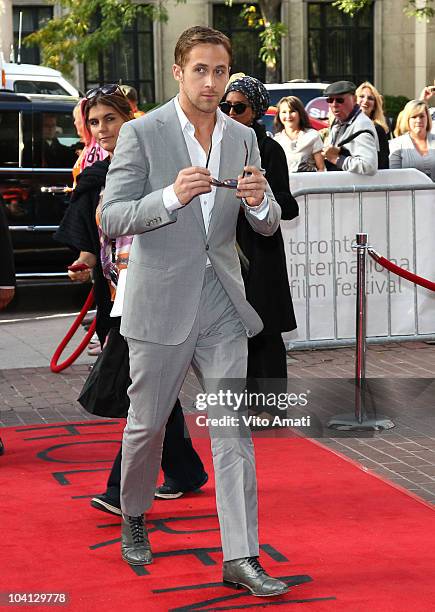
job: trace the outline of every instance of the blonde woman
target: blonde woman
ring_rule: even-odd
[[[366,81],[361,84],[356,90],[357,102],[363,113],[373,121],[377,134],[379,142],[378,161],[378,169],[389,169],[389,152],[388,137],[389,129],[385,117],[383,109],[383,100],[381,95],[375,87],[370,82]]]
[[[318,132],[311,127],[308,115],[300,99],[294,96],[290,96],[281,99],[277,106],[278,110],[274,120],[275,134],[274,138],[283,148],[285,152],[290,173],[310,171],[325,171],[325,166],[322,154],[323,144]]]
[[[390,141],[390,168],[415,168],[423,172],[435,182],[435,135],[431,134],[432,122],[426,103],[421,100],[412,100],[405,105],[403,110],[402,125],[406,125],[407,133]]]
[[[408,129],[406,124],[403,123],[404,110],[402,109],[397,116],[395,128],[393,133],[395,138],[407,133]]]

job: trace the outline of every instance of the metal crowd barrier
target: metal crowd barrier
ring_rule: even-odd
[[[380,234],[380,228],[385,229],[385,244],[379,245],[373,240],[373,248],[379,248],[385,252],[387,259],[391,258],[392,247],[391,242],[394,238],[394,255],[405,258],[408,252],[409,269],[417,273],[418,264],[424,266],[424,276],[435,280],[435,259],[433,255],[433,241],[427,240],[425,224],[430,227],[435,220],[435,184],[368,184],[320,187],[292,188],[293,197],[298,198],[301,219],[282,223],[287,256],[288,272],[298,324],[301,329],[283,335],[288,348],[313,348],[355,345],[354,310],[356,291],[344,307],[339,298],[336,247],[340,245],[340,238],[337,234],[342,215],[350,217],[345,209],[337,207],[338,200],[346,206],[342,195],[348,195],[354,204],[353,227],[347,232],[355,237],[357,233],[369,233],[371,240]],[[371,343],[422,339],[435,341],[435,300],[422,293],[415,285],[401,290],[408,293],[408,302],[403,307],[403,317],[408,320],[408,329],[402,330],[397,325],[397,297],[388,290],[386,294],[386,314],[378,303],[375,307],[377,314],[368,315],[368,324],[376,317],[386,317],[385,329],[367,334],[367,342]],[[309,289],[318,287],[319,280],[313,272],[316,268],[310,261],[310,253],[313,237],[319,230],[318,226],[328,215],[330,234],[324,242],[331,245],[330,261],[326,263],[332,271],[332,289],[328,300],[323,300],[332,309],[330,330],[325,333],[316,329],[316,318],[322,317],[322,299]],[[295,231],[306,246],[304,254],[295,254],[296,248],[290,249]],[[301,267],[304,271],[302,286],[306,288],[303,296],[292,278],[292,274],[299,274]],[[390,282],[390,273],[376,268],[374,275],[381,275]],[[343,333],[342,326],[343,312],[349,321],[348,330]],[[400,254],[401,246],[396,238],[402,233],[404,255]],[[377,196],[376,211],[373,210],[373,198]],[[369,310],[373,297],[368,295]],[[413,293],[412,306],[409,296],[409,292]],[[320,255],[316,266],[322,265]],[[424,310],[424,321],[420,319]],[[356,279],[356,266],[353,270]],[[430,317],[433,312],[433,325]],[[420,203],[425,207],[419,209]],[[427,301],[434,300],[432,305]],[[409,192],[409,197],[403,192]],[[431,259],[434,263],[428,264]]]
[[[354,237],[356,233],[367,232],[373,237],[374,233],[367,225],[367,216],[364,212],[365,202],[373,196],[382,195],[387,237],[385,252],[387,257],[391,256],[390,239],[390,231],[393,220],[397,214],[395,203],[398,197],[406,192],[410,192],[412,249],[411,266],[413,271],[417,272],[417,246],[421,237],[417,233],[416,214],[418,194],[430,193],[435,205],[435,184],[407,183],[409,184],[371,184],[322,186],[292,189],[293,195],[298,198],[303,222],[302,241],[309,246],[313,229],[311,222],[313,204],[316,200],[323,198],[322,209],[329,205],[329,216],[331,232],[330,240],[332,251],[332,310],[331,333],[316,333],[315,322],[319,315],[319,308],[313,317],[310,309],[314,301],[309,290],[316,278],[309,273],[309,251],[306,247],[304,262],[305,267],[304,284],[307,289],[305,295],[299,296],[292,286],[292,290],[299,330],[303,327],[303,333],[292,333],[283,335],[288,348],[313,348],[349,345],[355,344],[355,330],[350,331],[353,320],[354,301],[348,315],[349,333],[342,333],[340,327],[337,292],[337,272],[335,247],[336,243],[337,199],[347,194],[357,199],[357,224],[348,231]],[[372,343],[378,342],[412,340],[418,339],[435,340],[435,319],[433,329],[427,330],[420,329],[418,314],[418,287],[413,287],[414,330],[403,333],[396,333],[393,328],[392,319],[392,295],[387,293],[387,331],[382,333],[368,334],[367,342]],[[63,272],[18,274],[19,280],[66,278],[67,274]],[[58,226],[10,226],[11,232],[55,232]],[[287,225],[289,235],[293,234],[296,220],[291,222],[283,222],[283,235],[286,240],[285,229]],[[432,230],[435,224],[435,206],[432,206],[433,218],[426,221]],[[292,284],[292,272],[288,255],[289,280]],[[380,171],[374,178],[382,181],[384,171]],[[426,277],[435,279],[435,266],[432,275],[426,272]],[[312,183],[317,177],[310,176],[305,178]],[[349,173],[326,173],[326,175],[344,175]],[[426,247],[432,253],[432,244],[428,243]],[[25,173],[30,169],[13,169]],[[53,174],[64,172],[50,169]],[[395,171],[398,176],[405,171]],[[40,191],[51,189],[43,186]],[[38,169],[32,171],[38,174]]]

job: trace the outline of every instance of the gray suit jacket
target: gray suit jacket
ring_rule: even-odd
[[[169,214],[161,199],[163,188],[174,183],[180,169],[192,166],[173,100],[145,116],[126,123],[122,127],[107,178],[102,207],[102,229],[109,236],[134,235],[129,261],[121,329],[121,333],[127,337],[167,345],[175,345],[183,342],[191,331],[198,307],[202,288],[207,256],[210,260],[219,279],[235,307],[246,329],[248,336],[254,335],[263,329],[261,319],[246,300],[239,261],[235,246],[236,226],[240,203],[231,189],[218,188],[207,235],[203,221],[200,200],[197,196],[187,205]],[[219,179],[233,178],[241,173],[245,156],[244,140],[249,148],[249,164],[260,167],[260,158],[254,131],[230,119],[222,139]],[[266,218],[261,221],[246,211],[246,217],[254,230],[264,235],[272,235],[279,226],[281,210],[268,186],[267,191],[270,207]]]

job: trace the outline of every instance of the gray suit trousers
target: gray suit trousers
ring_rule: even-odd
[[[186,340],[178,345],[162,345],[127,338],[130,356],[130,371],[132,383],[128,391],[131,403],[123,438],[121,488],[121,504],[123,513],[132,516],[140,515],[151,507],[159,470],[166,423],[191,363],[205,393],[217,393],[221,379],[245,379],[247,364],[247,340],[244,328],[236,311],[211,266],[206,268],[199,306],[192,329]],[[249,430],[240,418],[241,424],[229,433],[218,427],[210,428],[210,434],[216,485],[216,499],[224,560],[258,555],[258,512],[254,449]],[[230,414],[226,406],[208,406],[208,416],[212,418]]]

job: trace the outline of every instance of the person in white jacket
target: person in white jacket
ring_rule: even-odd
[[[378,168],[378,157],[377,153],[379,148],[378,139],[373,122],[364,114],[356,103],[355,84],[349,81],[338,81],[328,86],[324,92],[331,112],[334,117],[323,151],[326,166],[328,170],[342,170],[364,175],[374,175]]]

